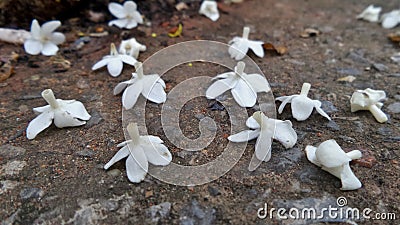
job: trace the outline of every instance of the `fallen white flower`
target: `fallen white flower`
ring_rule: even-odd
[[[167,147],[163,143],[163,142],[159,137],[150,135],[144,136],[140,136],[137,124],[135,123],[131,123],[127,126],[127,130],[131,139],[121,143],[116,146],[118,147],[122,147],[104,167],[104,169],[107,169],[115,163],[123,158],[128,157],[126,160],[126,169],[127,175],[129,180],[134,183],[138,183],[142,181],[145,177],[148,171],[148,164],[149,162],[154,165],[165,166],[169,164],[172,160],[172,156]]]
[[[245,142],[257,138],[255,149],[255,154],[258,159],[266,162],[270,160],[271,156],[271,151],[272,139],[276,139],[286,148],[291,148],[296,144],[297,140],[297,135],[295,131],[292,127],[292,123],[288,120],[283,121],[281,120],[269,118],[260,111],[253,113],[253,116],[249,117],[246,122],[246,125],[250,128],[255,130],[245,130],[233,135],[229,136],[228,140],[232,142]]]
[[[204,0],[201,5],[200,8],[199,13],[206,16],[207,17],[213,21],[217,21],[220,16],[219,13],[217,5],[217,2],[215,1]]]
[[[135,65],[136,73],[132,73],[132,77],[130,80],[119,83],[114,89],[114,95],[118,94],[125,90],[122,96],[122,104],[127,110],[132,108],[135,104],[140,94],[147,99],[155,103],[162,103],[166,101],[166,94],[164,90],[166,86],[164,81],[160,77],[158,74],[144,75],[143,70],[142,63],[138,62]]]
[[[390,29],[396,27],[400,22],[400,10],[393,10],[393,11],[383,14],[382,13],[381,19],[382,27],[388,29]]]
[[[382,8],[380,7],[376,7],[373,5],[369,5],[365,10],[356,17],[358,19],[362,19],[371,22],[378,22],[379,20],[379,13],[381,12]]]
[[[240,60],[235,68],[235,72],[229,72],[217,75],[214,79],[221,79],[216,81],[207,89],[206,94],[207,99],[214,99],[226,91],[231,89],[231,92],[236,102],[242,107],[252,107],[256,104],[257,96],[257,92],[267,92],[271,90],[266,78],[259,74],[247,74],[243,72],[245,67],[245,63]]]
[[[122,41],[119,48],[119,53],[131,56],[136,59],[138,58],[140,50],[141,52],[146,51],[146,46],[141,44],[138,42],[137,42],[135,38],[130,38],[132,39],[124,40]]]
[[[256,41],[248,40],[248,36],[250,32],[250,28],[248,27],[244,27],[243,29],[243,33],[242,37],[235,37],[228,43],[231,45],[228,50],[230,56],[236,60],[240,60],[244,58],[249,48],[258,56],[262,58],[264,56],[263,43],[262,41]]]
[[[362,153],[358,150],[354,150],[347,153],[344,152],[335,140],[331,139],[323,142],[317,147],[312,146],[308,145],[305,150],[308,160],[314,164],[320,167],[324,170],[341,179],[342,186],[340,190],[354,190],[359,189],[362,185],[358,178],[354,175],[348,163],[352,160],[362,158]]]
[[[30,32],[31,36],[25,40],[24,44],[24,48],[27,53],[32,55],[36,55],[40,53],[47,56],[55,55],[59,49],[57,46],[65,41],[65,35],[59,32],[53,32],[61,25],[61,21],[51,21],[44,23],[41,27],[36,19],[34,19],[31,25],[31,30]]]
[[[30,32],[22,29],[16,30],[17,29],[5,28],[0,28],[0,41],[16,44],[22,44],[24,43],[26,39],[30,38],[31,36]]]
[[[298,95],[284,96],[276,98],[276,100],[281,101],[283,101],[282,102],[278,110],[279,114],[281,114],[283,110],[287,103],[291,103],[291,108],[293,117],[297,120],[299,121],[303,121],[307,119],[311,114],[314,108],[316,109],[319,114],[325,117],[329,120],[331,120],[331,119],[321,108],[321,102],[318,100],[313,100],[307,97],[309,91],[311,87],[311,84],[307,83],[303,83],[302,90],[301,88],[301,93]]]
[[[382,101],[386,99],[386,95],[384,91],[380,90],[375,90],[368,88],[364,90],[358,90],[354,92],[350,100],[351,108],[351,112],[355,112],[361,110],[369,110],[373,115],[377,121],[381,123],[385,122],[389,119],[381,109],[383,105],[384,104],[379,101]]]
[[[118,18],[118,19],[110,21],[108,24],[110,26],[115,25],[120,28],[125,28],[130,29],[135,28],[138,24],[142,24],[143,23],[143,19],[141,15],[137,10],[137,6],[135,2],[131,1],[125,1],[123,5],[113,2],[109,3],[108,8],[109,10],[112,14],[113,15]]]
[[[110,55],[105,56],[98,62],[94,65],[93,64],[92,70],[96,70],[106,65],[109,73],[111,76],[116,77],[120,75],[122,71],[123,67],[123,63],[126,63],[130,65],[134,66],[137,61],[136,59],[129,55],[121,54],[118,53],[114,44],[115,43],[111,43],[110,48]]]
[[[81,102],[74,100],[68,100],[56,99],[51,89],[47,89],[42,92],[42,96],[46,101],[49,105],[38,107],[33,109],[35,113],[41,113],[37,117],[30,122],[27,128],[26,133],[28,139],[32,139],[36,137],[36,135],[45,129],[50,126],[54,118],[54,123],[58,128],[78,126],[82,125],[86,123],[84,120],[89,120],[91,116],[89,115],[84,106]]]

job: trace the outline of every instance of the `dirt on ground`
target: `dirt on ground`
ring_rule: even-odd
[[[189,9],[164,13],[162,4],[154,1],[138,2],[138,8],[147,19],[144,24],[129,31],[107,26],[108,20],[93,22],[87,16],[65,19],[58,30],[66,35],[66,40],[55,57],[28,55],[20,45],[0,43],[0,55],[3,63],[12,57],[13,74],[0,83],[0,127],[1,131],[0,162],[0,221],[4,224],[265,224],[399,224],[400,210],[399,181],[400,103],[400,66],[389,58],[400,50],[400,46],[386,37],[400,28],[384,29],[379,24],[356,20],[356,16],[370,4],[377,3],[387,12],[399,7],[398,1],[298,1],[247,0],[237,4],[219,3],[221,16],[216,23],[198,14],[199,2],[188,2]],[[190,40],[210,40],[227,43],[235,36],[241,36],[244,25],[251,28],[250,38],[287,47],[287,53],[280,55],[270,51],[262,58],[249,54],[262,70],[270,84],[275,97],[298,94],[304,81],[312,84],[309,97],[322,101],[323,109],[331,116],[332,122],[314,112],[308,120],[299,123],[292,117],[289,105],[277,118],[291,121],[298,135],[298,142],[292,149],[286,149],[276,141],[272,146],[272,160],[262,163],[253,173],[243,169],[254,152],[255,141],[249,142],[242,159],[233,169],[218,179],[206,184],[190,187],[167,184],[148,175],[143,182],[136,184],[128,182],[124,159],[106,171],[103,167],[119,149],[115,146],[123,140],[121,95],[112,95],[115,85],[130,78],[134,68],[125,66],[122,74],[116,78],[109,76],[105,68],[93,72],[90,67],[108,53],[110,44],[134,37],[148,48],[137,59],[142,61],[167,46]],[[197,165],[213,160],[229,142],[226,138],[230,131],[229,114],[202,96],[188,101],[180,112],[180,128],[189,139],[199,137],[199,118],[212,117],[217,125],[216,137],[205,150],[188,154],[168,141],[161,126],[160,117],[161,105],[149,103],[146,109],[147,132],[163,139],[174,157],[173,162],[184,165]],[[59,129],[52,125],[31,141],[26,138],[25,130],[29,122],[36,117],[31,108],[46,105],[40,94],[45,88],[51,88],[59,99],[76,99],[82,102],[92,117],[88,124],[81,127]],[[362,188],[354,191],[342,191],[340,180],[309,162],[304,150],[307,145],[315,145],[329,139],[335,139],[344,150],[360,149],[364,154],[361,161],[351,163],[352,170],[362,183]],[[346,197],[348,207],[362,210],[369,207],[372,211],[370,216],[376,218],[378,213],[397,216],[396,220],[323,218],[312,220],[290,220],[256,216],[263,206],[278,208],[337,207],[337,197]],[[369,111],[351,113],[349,99],[355,90],[366,88],[385,90],[387,98],[382,109],[390,117],[386,123],[378,123]],[[184,80],[198,76],[212,76],[228,71],[224,67],[209,63],[193,62],[191,66],[185,64],[168,71],[163,77],[169,90]],[[184,25],[181,37],[171,38],[167,34],[180,23]],[[299,36],[307,27],[319,30],[320,34],[305,38]],[[90,33],[101,33],[108,32],[106,36],[85,38]],[[345,76],[355,76],[355,81],[337,81]],[[101,11],[107,19],[112,19],[108,11]],[[249,116],[258,108],[248,108]],[[20,28],[29,30],[29,24]]]

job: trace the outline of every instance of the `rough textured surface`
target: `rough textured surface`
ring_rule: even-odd
[[[21,46],[0,43],[0,58],[9,57],[13,51],[19,55],[18,60],[12,62],[15,73],[0,84],[0,168],[19,168],[13,174],[0,172],[0,220],[5,224],[141,224],[149,223],[172,224],[278,224],[285,221],[257,219],[257,210],[265,204],[278,207],[334,204],[337,197],[346,196],[350,207],[370,208],[375,212],[394,212],[400,217],[399,172],[400,115],[392,104],[400,101],[399,76],[390,76],[400,71],[400,66],[390,61],[390,56],[399,51],[398,45],[390,43],[386,35],[396,30],[386,30],[377,24],[356,20],[355,16],[373,2],[369,1],[301,1],[245,0],[243,4],[221,5],[221,18],[215,23],[197,13],[199,1],[188,2],[189,10],[161,12],[170,5],[167,1],[138,2],[138,9],[152,22],[150,26],[141,25],[137,29],[125,30],[107,26],[107,21],[113,17],[104,10],[106,21],[97,23],[92,22],[85,17],[63,20],[60,30],[66,34],[67,42],[62,45],[59,57],[28,56]],[[253,153],[255,141],[250,142],[237,166],[220,178],[208,184],[192,187],[181,187],[164,183],[148,175],[141,184],[128,183],[124,161],[117,163],[107,171],[102,168],[118,149],[115,145],[125,140],[121,125],[121,96],[111,94],[115,85],[131,77],[134,67],[126,67],[120,77],[112,78],[105,69],[92,72],[91,66],[109,52],[109,44],[133,37],[147,46],[147,51],[139,55],[140,62],[167,46],[187,40],[206,39],[227,43],[234,36],[241,35],[244,24],[251,27],[250,38],[285,45],[289,52],[281,57],[269,52],[263,59],[249,54],[260,67],[271,84],[274,96],[297,94],[304,82],[312,83],[309,97],[323,101],[334,122],[333,124],[315,112],[307,121],[299,122],[293,119],[288,105],[278,118],[291,120],[298,135],[298,143],[290,150],[274,141],[271,161],[263,164],[253,172],[242,170]],[[174,162],[190,166],[214,160],[229,142],[225,139],[230,133],[229,115],[225,109],[204,98],[196,98],[186,104],[180,113],[181,128],[187,137],[196,138],[199,134],[198,125],[203,116],[213,118],[217,126],[217,135],[206,151],[186,153],[165,140],[174,157]],[[46,104],[39,94],[46,88],[52,88],[58,98],[82,100],[89,112],[98,112],[97,119],[90,126],[62,129],[51,126],[30,142],[25,136],[26,126],[35,116],[31,109]],[[352,163],[351,167],[364,186],[359,190],[346,192],[340,191],[341,181],[307,161],[304,151],[305,145],[315,145],[333,137],[344,149],[366,149],[374,154],[367,156],[366,163]],[[386,91],[388,97],[382,109],[391,117],[388,123],[379,124],[369,112],[350,113],[349,99],[354,90],[369,88]],[[194,62],[192,66],[182,65],[166,73],[163,77],[167,84],[167,92],[182,81],[195,76],[213,76],[227,70],[214,64]],[[166,138],[160,122],[160,106],[148,104],[146,122],[149,133]],[[109,32],[108,36],[88,38],[79,49],[76,44],[80,33],[88,34],[102,29]],[[320,29],[323,34],[308,38],[299,37],[300,32],[309,27]],[[179,23],[184,24],[182,37],[169,38],[167,33]],[[379,1],[385,12],[398,8],[398,1]],[[365,221],[358,224],[399,224],[399,221]],[[352,82],[340,82],[336,79],[352,74],[357,78]],[[160,221],[154,222],[147,212],[153,209]],[[71,63],[69,68],[59,69],[62,59]],[[23,190],[37,191],[24,201],[20,194],[31,193]],[[170,202],[170,209],[156,206]],[[250,115],[257,107],[248,110]]]

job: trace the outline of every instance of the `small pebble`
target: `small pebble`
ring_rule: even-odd
[[[42,189],[38,188],[24,188],[20,193],[20,197],[24,200],[26,200],[32,198],[39,198],[43,197],[44,193],[44,191]]]
[[[91,118],[87,122],[85,126],[85,128],[90,128],[101,123],[104,120],[101,114],[96,110],[92,110],[90,114],[91,116]]]
[[[85,157],[89,157],[89,158],[93,156],[95,153],[93,150],[86,148],[85,149],[77,152],[75,153],[79,156]]]
[[[393,130],[387,127],[381,127],[377,129],[377,131],[379,134],[384,136],[391,135],[393,131],[391,131]]]
[[[166,218],[169,216],[172,204],[169,202],[164,202],[157,205],[154,205],[147,209],[146,208],[146,212],[150,217],[153,222],[157,222],[161,219]]]
[[[114,169],[110,170],[106,173],[109,175],[113,177],[121,176],[120,175],[122,172],[118,169]]]
[[[24,155],[26,151],[24,148],[13,146],[9,144],[5,144],[0,146],[0,156],[1,158],[10,159],[14,158],[18,156]]]
[[[339,68],[338,67],[337,72],[341,74],[352,75],[357,76],[355,75],[360,75],[363,73],[359,70],[354,68]]]
[[[362,158],[350,161],[353,162],[351,163],[357,164],[363,167],[370,168],[372,168],[377,162],[376,158],[375,158],[374,154],[371,150],[359,149],[362,153]],[[352,151],[350,150],[344,149],[345,152]]]
[[[334,131],[338,131],[340,130],[340,126],[335,122],[332,120],[330,120],[327,124],[326,126],[332,130]]]
[[[334,106],[332,102],[328,101],[321,101],[321,107],[323,111],[329,114],[333,113],[338,112],[338,109]]]
[[[214,197],[221,194],[219,190],[217,188],[210,186],[207,187],[209,194],[210,192],[210,195]]]
[[[394,113],[400,113],[400,102],[396,102],[391,104],[387,107],[387,108],[389,112]]]
[[[388,70],[388,67],[386,65],[379,63],[373,63],[372,65],[372,69],[373,68],[380,72],[383,72]]]

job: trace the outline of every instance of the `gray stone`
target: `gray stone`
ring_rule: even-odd
[[[89,128],[99,124],[104,120],[100,113],[96,110],[92,110],[90,114],[91,116],[91,118],[87,122],[85,126],[87,128]]]
[[[108,211],[114,211],[118,209],[119,207],[119,206],[118,202],[112,199],[108,200],[104,200],[100,202],[101,206]]]
[[[393,131],[388,127],[384,127],[386,126],[382,127],[381,127],[377,129],[377,131],[379,134],[384,136],[391,135]]]
[[[15,188],[19,183],[20,182],[9,180],[4,180],[0,181],[0,195],[8,191],[9,190],[11,190]]]
[[[79,156],[85,157],[89,157],[89,158],[93,156],[95,153],[93,150],[86,148],[85,149],[77,152],[75,153]]]
[[[393,97],[397,100],[400,100],[400,95],[396,95]]]
[[[44,191],[42,189],[38,188],[24,188],[20,193],[20,197],[24,200],[30,199],[33,198],[39,198],[43,197],[44,193]]]
[[[196,224],[201,225],[210,225],[215,223],[216,215],[216,211],[214,208],[204,207],[199,204],[196,200],[192,200],[188,205],[183,208],[180,214],[180,221],[181,225],[192,225]]]
[[[400,102],[396,102],[391,104],[387,107],[387,108],[389,112],[394,113],[400,113]]]
[[[364,124],[360,121],[353,121],[354,125],[355,123],[356,129],[355,130],[360,133],[365,131],[364,130],[364,128],[363,130]]]
[[[195,114],[195,118],[199,120],[203,119],[205,116],[206,115],[202,114],[198,113],[199,114]]]
[[[221,194],[219,190],[216,188],[212,186],[208,186],[207,188],[209,193],[210,193],[210,195],[214,197]]]
[[[0,168],[0,174],[11,175],[15,175],[19,174],[20,171],[27,165],[26,161],[22,161],[16,160],[14,161],[9,161]]]
[[[369,64],[369,60],[364,57],[364,50],[360,49],[360,50],[353,51],[348,54],[347,57],[349,59],[353,61],[354,62],[362,64]]]
[[[328,181],[335,178],[331,177],[329,177],[328,174],[321,169],[316,166],[311,165],[308,167],[304,168],[296,173],[296,174],[301,182],[304,183],[314,184],[319,183],[323,181]]]
[[[154,222],[158,222],[161,219],[167,218],[169,215],[171,208],[171,203],[169,202],[164,202],[157,205],[152,206],[146,210],[146,213],[150,216],[152,221]]]
[[[321,101],[321,109],[325,112],[329,114],[333,113],[338,112],[338,109],[334,106],[332,102],[328,101]]]
[[[363,73],[359,70],[354,68],[337,68],[337,72],[341,74],[350,75],[357,76],[355,75],[360,75]]]
[[[388,70],[388,67],[386,65],[379,63],[373,63],[372,66],[373,68],[380,72],[383,72]]]
[[[110,170],[106,173],[109,175],[113,177],[121,176],[120,175],[122,172],[118,169],[114,169]]]
[[[355,142],[355,139],[351,137],[343,135],[339,135],[339,139],[340,138],[344,141],[346,142],[353,143]]]
[[[334,131],[338,131],[340,130],[340,126],[338,124],[332,120],[330,120],[326,125],[327,127]]]
[[[6,159],[10,159],[14,158],[18,156],[24,155],[26,151],[24,148],[13,146],[9,144],[5,144],[0,146],[0,157]]]

